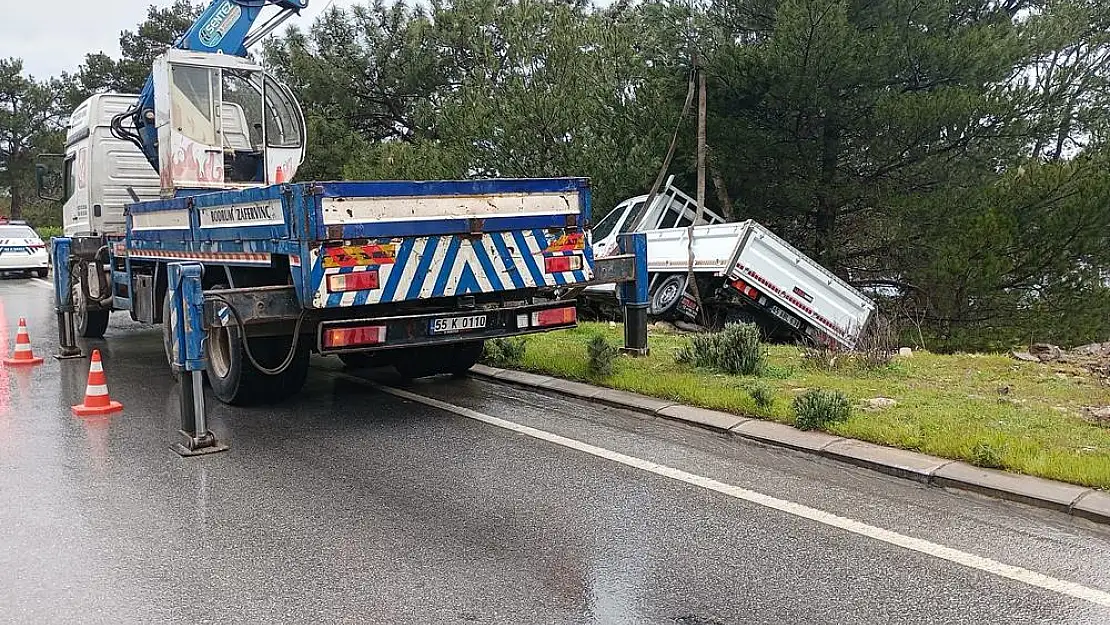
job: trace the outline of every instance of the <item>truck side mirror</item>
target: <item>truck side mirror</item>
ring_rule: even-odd
[[[50,159],[45,162],[35,163],[35,180],[38,197],[45,200],[60,202],[64,201],[65,189],[65,180],[62,170],[52,163],[62,163],[65,155],[45,154],[39,157],[45,159]]]

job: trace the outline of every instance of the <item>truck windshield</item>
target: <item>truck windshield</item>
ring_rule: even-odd
[[[625,213],[631,217],[636,216],[642,220],[643,216],[640,212],[645,203],[645,200],[641,200],[632,204],[630,208]],[[622,235],[631,232],[635,227],[634,219],[627,218],[620,224],[619,231]]]
[[[607,214],[598,224],[593,227],[592,234],[595,241],[604,239],[611,233],[626,211],[622,209],[620,205]]]
[[[620,204],[611,211],[596,225],[592,228],[592,237],[594,241],[599,241],[604,239],[610,235],[616,228],[620,227],[620,232],[624,233],[628,231],[628,227],[622,223],[626,216],[638,210],[645,203],[641,200],[636,202],[629,207],[627,201]]]

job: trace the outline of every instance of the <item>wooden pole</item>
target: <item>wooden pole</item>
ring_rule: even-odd
[[[706,139],[707,100],[706,91],[706,80],[704,70],[698,65],[697,69],[699,86],[698,108],[697,149],[697,221],[701,221],[704,215],[706,184],[706,156],[707,152]]]

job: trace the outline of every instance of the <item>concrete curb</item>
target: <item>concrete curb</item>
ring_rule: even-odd
[[[787,425],[689,406],[638,394],[540,375],[477,365],[470,371],[476,376],[634,411],[769,445],[810,453],[890,475],[940,487],[964,490],[1053,510],[1102,524],[1110,524],[1110,493],[1072,484],[978,467],[961,462],[812,431],[801,431]]]

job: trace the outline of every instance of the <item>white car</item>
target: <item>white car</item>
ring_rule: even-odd
[[[0,272],[12,272],[17,271],[36,275],[41,278],[47,277],[49,270],[49,259],[46,245],[34,230],[29,226],[17,223],[0,223]]]

